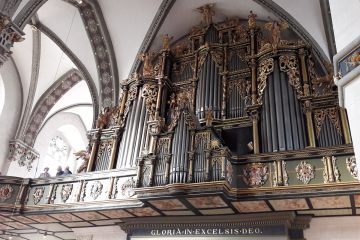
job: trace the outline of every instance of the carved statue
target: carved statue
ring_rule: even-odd
[[[289,27],[287,22],[285,21],[278,22],[273,20],[274,21],[269,22],[264,25],[265,29],[266,29],[271,32],[271,40],[270,42],[272,46],[273,50],[277,49],[278,45],[279,45],[281,36],[281,32]]]
[[[334,84],[334,81],[333,68],[331,64],[326,64],[326,68],[328,72],[329,73],[321,77],[317,77],[317,78],[312,80],[312,82],[313,84],[321,87],[323,85],[327,90],[331,90],[331,88]]]
[[[170,48],[170,42],[173,38],[174,37],[170,37],[168,36],[170,35],[166,34],[162,36],[163,49],[165,50],[169,50]]]
[[[250,11],[250,15],[248,17],[248,26],[251,30],[252,29],[257,27],[256,23],[256,19],[257,15],[252,12],[254,11]]]
[[[203,22],[208,25],[212,23],[212,18],[215,14],[215,11],[213,10],[214,6],[214,4],[207,4],[205,5],[200,7],[196,9],[198,12],[202,14]]]
[[[82,150],[80,151],[79,151],[75,153],[74,154],[75,157],[77,157],[76,160],[81,159],[84,161],[82,163],[77,170],[77,173],[83,172],[84,171],[85,173],[89,162],[90,156],[90,155],[87,151],[83,150]]]
[[[110,107],[104,107],[99,115],[98,120],[97,118],[96,128],[104,128],[108,125],[111,115],[117,111],[118,109],[117,107],[109,108]]]
[[[213,112],[211,106],[205,113],[205,123],[207,127],[212,126],[213,120]]]
[[[7,26],[10,22],[9,17],[2,15],[0,15],[0,32],[2,32]]]
[[[154,71],[152,61],[154,60],[155,54],[153,53],[143,53],[139,55],[139,59],[144,62],[143,67],[143,76],[146,77],[150,77],[152,76]]]
[[[170,100],[168,101],[169,105],[169,109],[171,110],[174,110],[175,109],[177,105],[176,101],[176,97],[175,93],[172,93],[170,96]]]

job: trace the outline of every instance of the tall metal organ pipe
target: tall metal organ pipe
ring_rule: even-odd
[[[263,98],[263,105],[261,115],[261,126],[262,148],[262,152],[272,152],[302,149],[306,147],[306,133],[304,121],[304,117],[298,98],[297,100],[296,91],[290,84],[286,73],[280,71],[279,67],[278,60],[274,59],[274,70],[272,74],[269,74]]]

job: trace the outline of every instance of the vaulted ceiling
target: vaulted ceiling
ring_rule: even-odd
[[[190,29],[201,21],[201,15],[194,10],[199,6],[209,3],[215,3],[215,22],[231,17],[247,18],[251,10],[258,15],[258,19],[262,20],[275,19],[283,19],[289,22],[290,27],[303,39],[313,45],[318,57],[328,61],[330,55],[327,36],[320,5],[320,1],[309,0],[299,1],[277,0],[270,1],[260,0],[150,0],[134,0],[130,1],[108,0],[97,1],[93,0],[23,0],[13,17],[14,22],[21,25],[25,34],[25,41],[15,44],[12,56],[21,79],[23,99],[23,113],[32,109],[41,99],[48,96],[49,90],[58,79],[70,70],[77,69],[84,80],[80,82],[79,86],[68,92],[52,108],[47,114],[47,118],[58,111],[64,110],[69,111],[79,105],[84,106],[94,103],[95,116],[99,106],[111,105],[116,103],[119,91],[118,87],[120,80],[126,78],[139,67],[138,53],[151,50],[159,50],[161,46],[161,35],[166,34],[173,36],[175,41],[188,33]]]

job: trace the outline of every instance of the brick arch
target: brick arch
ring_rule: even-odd
[[[25,129],[25,133],[22,140],[29,146],[33,147],[37,136],[41,126],[45,118],[52,108],[63,95],[68,92],[71,88],[84,79],[80,72],[76,69],[72,69],[59,78],[56,82],[51,85],[46,92],[44,92],[36,104],[33,110],[28,123]]]

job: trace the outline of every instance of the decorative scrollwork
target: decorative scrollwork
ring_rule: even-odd
[[[295,170],[297,174],[297,179],[304,183],[304,184],[308,184],[315,176],[314,174],[315,172],[315,168],[310,164],[305,161],[301,161],[296,167]]]
[[[346,165],[348,170],[353,178],[358,179],[358,168],[356,163],[356,159],[355,156],[351,156],[353,157],[346,158]]]
[[[294,87],[298,94],[298,95],[302,96],[303,94],[302,88],[299,75],[300,77],[298,62],[296,56],[292,55],[283,55],[279,57],[279,60],[280,70],[286,72],[289,78],[289,83]]]
[[[320,109],[314,111],[314,115],[316,128],[316,132],[317,138],[319,138],[322,127],[323,123],[324,124],[326,116],[327,116],[333,125],[336,129],[338,133],[342,136],[342,133],[340,124],[340,120],[337,106],[332,108]]]
[[[64,203],[66,202],[71,194],[73,188],[73,184],[64,184],[63,186],[62,184],[62,189],[60,193],[61,198]]]
[[[274,68],[274,61],[271,57],[260,62],[258,70],[258,80],[257,78],[258,86],[258,95],[259,95],[258,99],[258,103],[262,104],[262,98],[265,88],[266,88],[267,78],[268,75],[273,72]]]
[[[121,186],[121,191],[122,195],[127,197],[131,197],[135,195],[134,188],[136,187],[136,183],[133,178],[132,176],[131,178],[130,178],[124,182]]]
[[[92,186],[91,188],[90,195],[95,201],[102,192],[103,186],[103,184],[99,181],[95,181]]]
[[[138,85],[136,84],[132,84],[130,87],[129,91],[125,105],[123,121],[122,122],[124,123],[130,109],[130,107],[132,103],[136,98],[138,94]]]
[[[203,65],[205,61],[208,54],[208,51],[206,50],[202,51],[199,52],[198,61],[197,72],[199,73],[201,68]]]
[[[332,156],[326,156],[324,157],[323,157],[322,161],[324,165],[323,175],[324,181],[324,183],[340,182],[340,174],[336,161],[337,160],[336,157]]]
[[[246,185],[250,187],[259,187],[263,186],[266,182],[268,178],[268,166],[262,163],[253,163],[255,164],[247,165],[243,170],[243,179]]]
[[[158,86],[154,84],[145,84],[142,91],[142,96],[145,98],[146,108],[150,116],[150,119],[154,119],[156,110],[156,104],[158,92]]]
[[[210,53],[213,61],[214,61],[216,65],[220,68],[223,66],[224,58],[224,54],[222,50],[212,50]]]
[[[33,196],[33,201],[34,205],[37,205],[39,203],[43,196],[45,191],[45,187],[37,187],[34,189]]]

